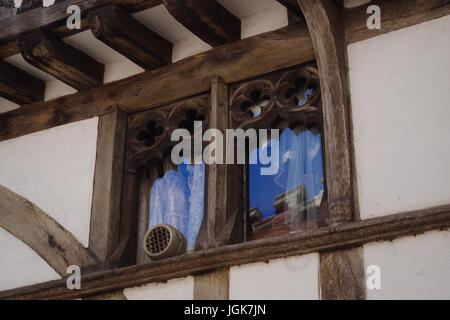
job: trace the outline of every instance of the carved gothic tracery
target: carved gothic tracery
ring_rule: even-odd
[[[233,120],[238,128],[268,128],[284,127],[296,125],[302,125],[307,127],[320,126],[322,122],[322,116],[320,96],[320,86],[317,69],[311,66],[307,66],[296,70],[286,72],[261,80],[256,80],[242,84],[232,89],[232,93],[230,105]]]
[[[171,136],[173,131],[177,129],[184,129],[192,133],[194,128],[194,121],[202,121],[203,125],[203,129],[206,129],[208,118],[209,96],[205,95],[187,100],[165,107],[137,114],[130,117],[127,144],[127,169],[133,171],[154,161],[161,161],[168,157],[171,147],[178,142],[171,142]]]

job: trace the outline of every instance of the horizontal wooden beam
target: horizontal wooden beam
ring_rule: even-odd
[[[175,0],[162,0],[165,6],[173,17],[201,39],[212,46],[217,46],[239,40],[241,32],[241,21],[219,3],[217,1],[205,0],[187,0],[183,1]]]
[[[368,39],[397,30],[415,25],[445,16],[450,14],[450,0],[430,0],[422,1],[400,0],[373,0],[369,4],[351,9],[343,10],[343,21],[347,44]],[[381,10],[381,29],[371,30],[367,28],[367,20],[369,16],[366,12],[368,5],[378,5]]]
[[[20,105],[29,104],[43,100],[45,92],[45,82],[0,59],[0,96],[1,96]]]
[[[34,32],[36,33],[27,34],[19,38],[19,44],[23,58],[29,63],[39,69],[48,73],[77,90],[83,90],[101,85],[103,83],[104,65],[98,62],[83,52],[67,44],[62,41],[42,32]]]
[[[130,12],[136,12],[157,6],[162,4],[162,0],[93,0],[89,1],[79,0],[66,0],[47,8],[39,8],[19,15],[0,19],[0,59],[19,53],[18,45],[16,38],[22,33],[45,29],[56,36],[62,38],[86,30],[88,25],[85,16],[89,10],[106,5],[119,5],[125,8]],[[343,20],[346,37],[348,43],[360,41],[419,23],[435,19],[450,14],[449,0],[433,0],[421,1],[399,0],[373,0],[371,4],[378,4],[382,6],[382,12],[383,26],[381,30],[368,30],[366,24],[368,16],[366,12],[367,5],[349,9],[343,9]],[[68,16],[66,12],[67,7],[72,4],[79,5],[83,13],[81,24],[81,30],[67,30],[65,20]],[[285,2],[293,2],[293,0],[278,0]]]
[[[162,4],[162,0],[93,0],[89,1],[81,0],[70,0],[60,1],[50,7],[44,8],[37,8],[30,12],[23,13],[18,16],[12,16],[8,18],[4,18],[0,20],[0,30],[3,30],[0,34],[0,58],[11,56],[20,52],[18,45],[17,39],[20,34],[44,29],[59,38],[63,38],[86,30],[88,29],[87,12],[92,9],[107,5],[118,5],[130,12],[136,12],[151,8]],[[69,30],[66,25],[66,19],[68,18],[67,9],[71,5],[78,5],[82,12],[81,29]]]
[[[124,7],[131,12],[136,12],[157,6],[161,4],[161,0],[92,0],[88,1],[84,0],[65,0],[46,8],[42,7],[14,16],[0,20],[0,42],[15,38],[21,34],[35,31],[55,26],[59,27],[58,23],[65,26],[65,21],[69,16],[66,11],[69,6],[74,5],[79,7],[84,16],[89,10],[106,5],[119,5]],[[66,32],[70,33],[70,29]]]
[[[131,267],[83,276],[81,281],[82,289],[78,291],[72,291],[67,289],[65,280],[59,280],[23,288],[0,292],[0,299],[72,299],[99,294],[116,291],[153,282],[161,282],[171,279],[189,276],[255,262],[264,261],[291,256],[297,256],[317,252],[322,253],[356,247],[369,243],[379,241],[390,241],[402,237],[420,234],[429,231],[450,228],[450,205],[344,224],[336,227],[329,227],[275,238],[267,239],[198,252],[146,265]]]
[[[302,23],[263,34],[213,49],[209,51],[153,71],[148,71],[123,80],[46,102],[42,102],[31,105],[24,110],[14,110],[5,114],[0,114],[0,141],[80,120],[86,119],[104,114],[115,108],[119,108],[126,112],[132,112],[168,104],[184,98],[201,94],[209,91],[211,82],[216,76],[222,77],[227,84],[240,81],[280,69],[287,68],[314,60],[315,56],[310,36],[306,24]],[[189,85],[186,85],[186,79],[189,79]]]
[[[94,35],[100,40],[132,61],[144,68],[149,69],[153,69],[168,64],[172,62],[172,43],[162,37],[133,18],[130,13],[116,6],[106,6],[89,12],[89,25]]]

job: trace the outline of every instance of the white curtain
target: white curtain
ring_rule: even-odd
[[[179,171],[170,170],[161,178],[156,180],[152,187],[150,196],[149,217],[149,226],[150,228],[158,224],[167,224],[172,226],[179,230],[186,238],[188,246],[188,250],[193,250],[204,216],[204,197],[205,175],[205,164],[194,165],[180,165]]]

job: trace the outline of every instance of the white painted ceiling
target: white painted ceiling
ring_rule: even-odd
[[[282,6],[278,1],[272,0],[216,0],[220,3],[232,13],[241,19],[247,18],[253,15],[255,15],[263,12],[267,12],[282,7]]]
[[[175,62],[185,58],[211,49],[211,46],[204,42],[171,16],[163,4],[156,7],[133,14],[136,19],[154,31],[174,44],[172,60]],[[244,38],[248,36],[267,31],[284,26],[286,23],[280,15],[264,16],[259,14],[275,11],[283,7],[275,0],[216,0],[231,12],[242,20],[243,24],[242,34]],[[111,79],[118,80],[143,71],[142,69],[135,65],[125,57],[100,41],[96,39],[90,30],[89,30],[67,37],[63,41],[79,49],[105,65],[107,71],[116,69],[108,66],[121,64],[130,66],[129,72],[125,72],[121,71],[117,76],[109,74],[105,82],[109,82]],[[52,76],[39,70],[26,62],[19,53],[4,60],[47,82],[52,81],[58,81]],[[47,91],[45,96],[54,97],[58,97],[59,93],[52,93]],[[258,21],[260,20],[271,20],[269,21]],[[261,24],[266,24],[266,26],[261,26]],[[0,104],[4,104],[1,99]],[[47,1],[51,4],[52,0]]]

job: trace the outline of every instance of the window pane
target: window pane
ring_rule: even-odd
[[[193,250],[204,216],[205,164],[194,165],[188,164],[182,164],[178,166],[178,170],[169,170],[163,177],[156,180],[152,187],[150,196],[149,225],[150,228],[158,224],[167,224],[172,226],[179,230],[186,237],[188,250]]]
[[[252,235],[249,239],[255,239],[287,233],[305,228],[312,223],[316,224],[324,190],[324,182],[321,135],[318,129],[309,129],[298,127],[293,130],[285,129],[281,134],[279,144],[280,149],[279,156],[279,169],[275,175],[261,175],[262,164],[249,164],[250,220],[252,227]],[[256,161],[259,149],[251,151],[250,160]],[[272,143],[270,140],[266,147],[269,154],[271,154]]]

